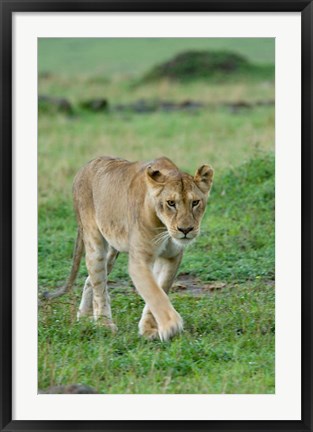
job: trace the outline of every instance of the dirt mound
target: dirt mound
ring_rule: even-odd
[[[225,51],[188,51],[179,54],[172,59],[166,62],[156,66],[149,71],[144,78],[144,81],[151,81],[165,78],[173,80],[179,80],[204,79],[215,76],[221,75],[225,75],[248,70],[252,67],[248,60],[241,55]]]

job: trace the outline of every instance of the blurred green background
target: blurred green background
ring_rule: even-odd
[[[39,38],[38,43],[39,72],[46,72],[70,74],[88,74],[92,73],[111,77],[115,75],[129,76],[142,74],[157,63],[164,61],[181,52],[193,50],[226,50],[243,55],[251,61],[260,64],[269,64],[274,65],[275,47],[274,39],[270,38],[173,38],[111,38],[102,39],[92,38]]]

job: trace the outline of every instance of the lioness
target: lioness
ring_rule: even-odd
[[[136,288],[144,300],[145,305],[139,325],[140,334],[150,339],[155,339],[158,335],[163,342],[182,330],[184,321],[172,305],[167,294],[172,284],[182,258],[184,248],[196,238],[200,231],[200,223],[204,213],[213,178],[213,169],[207,165],[202,165],[196,172],[194,177],[179,170],[175,164],[166,157],[162,157],[149,162],[131,162],[122,159],[109,157],[99,157],[80,169],[75,178],[73,186],[74,203],[78,222],[78,231],[71,273],[65,286],[53,293],[47,294],[48,298],[56,297],[68,291],[75,281],[84,247],[86,252],[86,263],[89,275],[86,280],[78,313],[78,317],[92,314],[95,320],[101,320],[114,331],[116,327],[112,320],[109,295],[107,288],[107,278],[119,252],[129,252],[129,273]]]

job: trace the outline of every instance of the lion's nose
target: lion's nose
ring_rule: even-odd
[[[191,231],[193,230],[193,227],[181,228],[183,227],[177,227],[178,230],[182,232],[186,235]]]

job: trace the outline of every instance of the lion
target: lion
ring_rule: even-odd
[[[200,224],[205,211],[213,180],[213,169],[208,165],[202,165],[193,176],[183,172],[168,158],[162,157],[149,162],[130,162],[123,159],[103,156],[92,160],[79,170],[74,180],[73,187],[74,204],[78,225],[77,236],[71,272],[65,286],[54,292],[46,294],[46,298],[53,298],[68,292],[72,287],[76,278],[83,252],[85,248],[88,276],[85,283],[77,317],[89,316],[109,327],[113,332],[117,330],[112,318],[107,280],[119,252],[127,252],[129,256],[129,274],[138,292],[143,299],[145,304],[139,324],[139,334],[149,339],[159,338],[164,342],[183,330],[183,320],[170,301],[168,294],[177,272],[185,249],[200,234]]]

